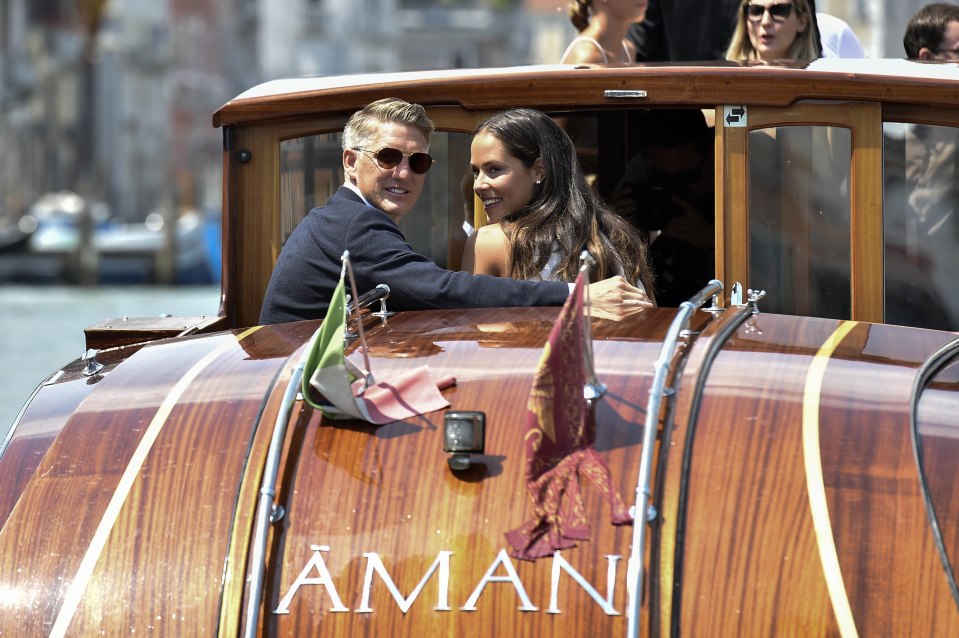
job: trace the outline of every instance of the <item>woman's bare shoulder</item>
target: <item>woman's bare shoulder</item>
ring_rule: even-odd
[[[485,246],[483,247],[505,244],[507,240],[505,232],[500,224],[488,224],[479,228],[475,234],[477,247]]]
[[[508,241],[505,233],[499,224],[489,224],[478,229],[470,239],[475,239],[471,251],[471,262],[472,272],[479,274],[487,274],[497,276],[504,276]]]

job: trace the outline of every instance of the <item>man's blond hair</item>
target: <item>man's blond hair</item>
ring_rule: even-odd
[[[380,125],[387,123],[403,124],[416,128],[422,132],[428,144],[434,128],[432,120],[428,117],[424,108],[420,105],[407,102],[398,98],[382,98],[371,103],[351,116],[345,127],[342,142],[343,149],[364,148],[376,138]]]

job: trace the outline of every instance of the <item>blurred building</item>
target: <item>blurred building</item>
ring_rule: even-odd
[[[108,203],[115,216],[137,221],[153,210],[195,207],[215,213],[220,203],[221,133],[210,124],[212,112],[239,92],[265,79],[308,74],[324,75],[443,68],[497,67],[528,63],[554,63],[575,34],[567,15],[568,0],[151,0],[0,0],[0,216],[17,216],[42,193],[70,189]],[[847,20],[873,56],[902,57],[901,36],[909,17],[924,3],[919,0],[819,0],[817,8]]]

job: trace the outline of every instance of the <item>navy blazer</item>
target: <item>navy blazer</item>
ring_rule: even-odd
[[[405,310],[480,307],[547,306],[563,305],[569,293],[568,283],[547,281],[524,281],[445,270],[413,250],[396,224],[387,214],[376,208],[368,206],[350,188],[340,187],[323,207],[312,209],[295,229],[282,249],[269,282],[259,319],[261,325],[324,317],[333,291],[339,280],[342,252],[349,249],[358,292],[362,294],[383,282],[391,289],[388,306],[392,310]]]

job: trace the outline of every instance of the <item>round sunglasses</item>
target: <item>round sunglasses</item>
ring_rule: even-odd
[[[761,21],[764,13],[768,12],[773,21],[781,23],[788,19],[792,12],[794,7],[792,4],[788,3],[777,3],[767,6],[749,3],[743,5],[743,10],[746,16],[750,21],[757,22]]]
[[[385,147],[376,151],[360,148],[353,148],[353,150],[365,153],[372,157],[380,168],[387,170],[393,169],[402,162],[403,157],[409,157],[409,168],[415,173],[420,174],[426,174],[434,162],[433,158],[429,154],[424,152],[404,153],[400,150],[392,147]]]

